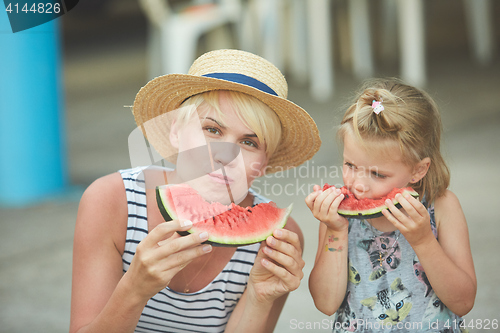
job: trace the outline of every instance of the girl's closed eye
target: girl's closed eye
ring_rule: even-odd
[[[375,171],[372,171],[372,175],[376,178],[382,179],[386,179],[387,177],[387,175],[382,174]]]
[[[351,163],[349,162],[344,162],[344,166],[345,164],[348,168],[353,169],[356,167]]]

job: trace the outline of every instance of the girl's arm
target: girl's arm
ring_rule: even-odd
[[[231,316],[224,332],[273,332],[286,300],[289,292],[298,288],[303,275],[302,270],[305,264],[302,259],[303,243],[303,238],[301,230],[293,219],[289,217],[285,229],[275,231],[273,235],[269,237],[260,249],[251,272],[248,285]]]
[[[138,245],[136,254],[127,273],[123,274],[122,261],[122,253],[126,235],[127,215],[127,202],[123,182],[120,175],[116,173],[102,178],[91,184],[82,197],[79,208],[75,230],[73,256],[73,273],[71,307],[70,332],[107,332],[133,332],[137,324],[143,309],[149,298],[165,287],[173,276],[194,258],[204,253],[201,246],[194,246],[204,241],[197,236],[180,237],[173,231],[189,229],[189,225],[182,227],[178,220],[160,224]]]
[[[344,299],[347,287],[348,269],[347,255],[348,251],[348,234],[347,229],[340,231],[335,231],[321,224],[319,234],[319,243],[315,263],[309,279],[309,288],[316,306],[323,313],[330,316],[336,312]]]
[[[315,186],[313,191],[306,199],[306,204],[312,212],[315,217],[322,222],[319,229],[319,236],[317,253],[314,266],[309,279],[309,288],[317,309],[325,314],[332,315],[336,312],[344,300],[347,286],[348,272],[348,223],[346,219],[337,214],[338,206],[343,199],[343,195],[333,187],[325,191],[321,191],[319,186]]]
[[[473,261],[470,247],[467,223],[458,199],[451,191],[447,191],[445,195],[437,199],[435,203],[435,210],[439,242],[434,236],[430,227],[429,216],[424,206],[414,198],[399,198],[402,205],[408,215],[407,216],[393,206],[389,206],[392,214],[383,213],[401,232],[412,246],[422,265],[429,281],[434,291],[439,298],[451,311],[460,316],[467,314],[473,307],[477,288],[477,284]]]

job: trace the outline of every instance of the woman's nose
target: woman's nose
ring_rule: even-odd
[[[215,163],[220,164],[225,166],[230,164],[235,161],[240,152],[240,147],[236,144],[229,142],[210,142],[208,143],[211,156],[214,162]]]

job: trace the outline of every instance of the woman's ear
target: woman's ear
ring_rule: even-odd
[[[265,162],[261,167],[261,168],[257,177],[261,177],[265,175],[267,171],[268,161],[268,160],[267,158]]]
[[[418,163],[417,164],[414,169],[414,173],[412,175],[411,183],[416,183],[418,182],[425,176],[429,169],[431,162],[430,158],[428,157],[427,157],[423,159]]]
[[[177,149],[179,148],[179,127],[177,122],[176,119],[173,119],[170,130],[169,137],[170,142],[173,147]]]
[[[252,170],[252,173],[255,172],[252,181],[257,178],[264,176],[266,174],[268,165],[268,160],[266,157],[266,160],[261,163],[259,162],[253,162],[256,164],[253,164],[250,166]]]

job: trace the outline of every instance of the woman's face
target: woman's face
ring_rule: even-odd
[[[344,140],[344,154],[343,177],[344,183],[349,190],[359,199],[367,198],[374,199],[383,197],[395,188],[401,188],[405,187],[411,182],[415,176],[412,168],[403,162],[401,152],[397,144],[389,145],[383,154],[367,150],[355,136],[354,134],[348,131],[345,135]]]
[[[187,183],[201,194],[208,201],[213,201],[228,204],[232,202],[238,204],[247,196],[248,190],[254,179],[262,175],[268,161],[265,150],[265,143],[259,141],[255,133],[242,122],[229,102],[229,95],[221,91],[219,99],[220,107],[224,116],[223,121],[216,111],[205,103],[198,107],[198,111],[202,111],[202,118],[196,112],[182,128],[174,123],[170,136],[172,145],[179,149],[176,166],[176,172],[179,182]]]

